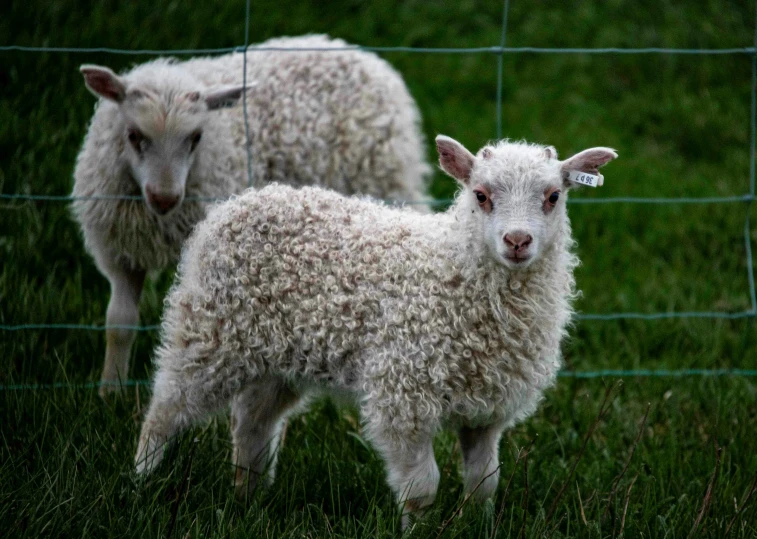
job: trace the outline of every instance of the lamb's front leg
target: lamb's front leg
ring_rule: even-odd
[[[462,427],[459,431],[459,438],[462,450],[464,463],[464,486],[466,495],[472,495],[477,501],[484,501],[492,496],[497,488],[499,477],[499,467],[498,448],[501,435],[504,429],[502,425],[496,424],[477,428]]]
[[[189,370],[160,368],[156,374],[151,401],[141,429],[135,460],[137,474],[150,474],[162,460],[167,443],[183,430],[199,422],[207,419],[228,404],[231,399],[232,388],[244,382],[210,373],[205,377]]]
[[[136,326],[139,322],[139,302],[145,277],[145,270],[130,270],[111,265],[103,270],[111,284],[111,295],[106,316],[106,349],[105,358],[99,391],[101,397],[122,390],[122,385],[128,378],[129,365],[132,347],[136,336],[136,330],[122,326]]]
[[[366,433],[385,462],[387,473],[387,480],[402,510],[402,526],[404,530],[416,518],[421,517],[435,499],[440,479],[439,469],[434,457],[433,448],[434,429],[435,421],[419,422],[416,429],[396,429],[394,418],[382,414],[380,420],[377,416],[367,418]]]

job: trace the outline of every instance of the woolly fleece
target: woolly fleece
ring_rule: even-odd
[[[491,257],[481,239],[474,199],[467,190],[445,214],[424,215],[314,188],[295,189],[272,184],[259,192],[248,192],[213,210],[187,243],[175,285],[167,297],[161,344],[157,351],[156,394],[177,391],[186,407],[206,411],[225,405],[248,381],[265,376],[281,377],[302,391],[313,386],[351,392],[358,396],[368,431],[389,424],[398,443],[438,429],[443,423],[474,425],[502,422],[509,427],[532,413],[561,366],[560,341],[565,336],[575,294],[573,270],[577,264],[566,213],[560,214],[560,233],[528,269],[512,272]],[[522,153],[542,169],[546,168],[541,147],[502,143],[496,151]]]

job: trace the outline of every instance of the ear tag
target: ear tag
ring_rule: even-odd
[[[593,187],[601,186],[603,183],[603,175],[594,175],[580,171],[573,170],[569,172],[568,180],[572,182],[582,185]]]

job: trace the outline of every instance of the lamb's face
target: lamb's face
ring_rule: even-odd
[[[470,213],[466,215],[473,230],[473,240],[480,239],[495,261],[512,270],[522,270],[533,264],[567,229],[566,202],[568,189],[573,185],[568,181],[570,171],[575,170],[598,175],[598,168],[618,155],[608,148],[595,148],[582,152],[563,162],[557,160],[557,153],[554,147],[504,142],[485,147],[475,156],[455,140],[439,135],[436,140],[442,168],[461,183],[464,189],[461,202]]]
[[[242,94],[243,87],[237,86],[205,93],[192,89],[196,86],[175,66],[165,66],[161,74],[153,75],[151,83],[120,78],[107,68],[95,66],[82,66],[81,71],[84,75],[87,87],[94,93],[117,104],[123,120],[121,130],[114,135],[121,138],[122,157],[130,175],[139,185],[148,208],[157,215],[164,216],[178,208],[183,200],[188,177],[203,144],[203,128],[214,110],[234,104]]]
[[[566,189],[560,175],[559,164],[547,148],[521,145],[507,145],[499,148],[486,148],[479,152],[469,181],[462,196],[471,198],[470,207],[481,237],[485,243],[488,251],[496,261],[513,270],[526,269],[553,243],[565,220]]]
[[[168,108],[160,97],[144,90],[128,93],[120,108],[124,119],[123,131],[120,135],[123,139],[123,157],[127,164],[130,175],[139,184],[147,206],[158,215],[166,215],[179,206],[184,198],[187,179],[201,145],[206,112],[200,104],[198,93],[182,95]]]

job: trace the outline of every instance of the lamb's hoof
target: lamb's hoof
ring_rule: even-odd
[[[414,499],[405,501],[403,508],[401,523],[403,532],[410,531],[425,515],[430,506],[422,506],[420,500],[415,500]]]
[[[117,380],[101,380],[98,389],[98,394],[103,400],[108,401],[115,397],[125,395],[125,387]]]
[[[234,484],[236,498],[241,502],[247,503],[254,495],[259,485],[258,476],[255,472],[245,467],[237,466],[236,468]]]
[[[401,520],[401,527],[403,532],[410,532],[414,528],[417,519],[409,513],[403,513]]]
[[[135,459],[135,472],[140,476],[149,474],[159,465],[162,460],[165,449],[165,442],[154,436],[144,435],[140,437],[139,445]]]

